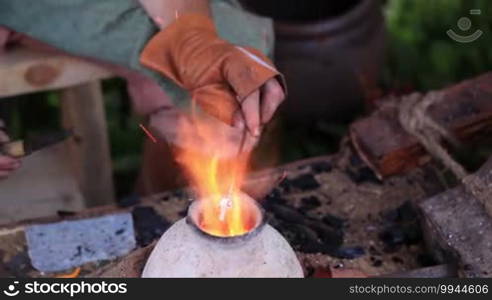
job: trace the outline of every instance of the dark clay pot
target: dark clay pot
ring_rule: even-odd
[[[376,0],[358,0],[330,1],[324,0],[298,1],[276,1],[242,0],[243,4],[248,10],[274,18],[276,39],[275,52],[275,62],[280,71],[284,73],[288,84],[288,98],[283,107],[284,116],[296,121],[305,121],[321,118],[328,120],[338,120],[350,118],[356,110],[361,110],[364,104],[364,96],[376,86],[383,60],[385,44],[385,29],[380,2]]]

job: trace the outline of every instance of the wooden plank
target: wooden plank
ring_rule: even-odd
[[[405,131],[399,123],[398,118],[398,99],[393,105],[384,105],[377,111],[370,116],[354,122],[349,130],[352,143],[361,157],[376,173],[380,178],[404,172],[424,164],[429,161],[430,157],[420,144],[417,139]],[[492,71],[476,78],[466,81],[443,90],[444,98],[441,102],[430,106],[428,110],[429,116],[455,134],[461,141],[481,135],[485,137],[492,131]]]
[[[103,102],[104,101],[99,81],[85,84],[65,89],[61,91],[61,103],[63,123],[64,128],[69,129],[73,129],[75,136],[72,140],[71,145],[71,161],[74,172],[86,201],[87,206],[93,206],[114,203],[114,191],[111,162],[106,120]]]
[[[12,174],[8,179],[0,181],[0,224],[28,219],[55,216],[58,211],[71,211],[76,212],[85,208],[83,198],[76,181],[71,174],[71,170],[68,164],[69,160],[68,153],[68,144],[66,142],[47,148],[43,149],[23,158],[21,168]]]
[[[91,63],[86,62],[80,59],[59,54],[55,54],[30,50],[25,48],[17,48],[0,55],[0,98],[29,93],[69,87],[92,81],[109,78],[113,76],[108,70]]]

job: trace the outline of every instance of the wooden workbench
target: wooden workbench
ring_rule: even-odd
[[[28,217],[49,215],[59,210],[71,210],[105,204],[114,203],[114,192],[109,144],[103,96],[100,81],[113,76],[109,71],[95,64],[72,57],[50,52],[36,51],[20,47],[11,49],[0,54],[0,102],[6,98],[24,94],[47,91],[55,91],[59,94],[62,123],[64,128],[73,129],[76,137],[60,146],[35,155],[24,160],[22,171],[1,183],[0,208],[5,214],[0,214],[0,224],[12,220],[17,220]],[[34,181],[37,183],[25,190],[26,183]],[[44,122],[43,116],[39,116],[37,122]]]

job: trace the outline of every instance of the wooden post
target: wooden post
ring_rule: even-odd
[[[98,81],[67,88],[61,90],[61,95],[62,121],[65,128],[74,130],[75,137],[72,141],[70,154],[73,170],[78,181],[87,206],[93,206],[114,203],[114,190],[112,174],[110,151],[104,107],[100,83]]]

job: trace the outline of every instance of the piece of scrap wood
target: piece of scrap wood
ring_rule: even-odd
[[[422,214],[423,226],[428,246],[439,260],[446,262],[456,262],[458,266],[458,275],[465,277],[492,277],[492,217],[488,214],[483,202],[474,196],[463,185],[437,195],[421,202],[417,205]],[[487,188],[492,192],[492,156],[487,163],[475,174],[483,182],[483,188]]]
[[[406,132],[399,123],[398,114],[398,99],[393,99],[395,105],[383,105],[371,115],[353,123],[350,128],[350,137],[353,145],[361,157],[375,172],[380,178],[401,173],[422,165],[431,159],[415,137]],[[492,71],[480,76],[460,83],[442,90],[444,97],[440,102],[430,106],[427,111],[431,118],[446,128],[462,141],[475,137],[487,136],[492,130]]]

